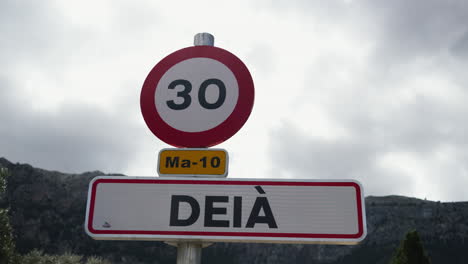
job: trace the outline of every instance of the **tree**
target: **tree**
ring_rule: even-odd
[[[97,257],[90,257],[85,261],[82,256],[76,255],[70,253],[66,253],[61,255],[51,255],[45,254],[40,250],[34,250],[23,256],[22,255],[21,264],[83,264],[111,264],[110,262],[101,258]]]
[[[0,264],[13,264],[18,262],[18,258],[15,250],[15,246],[12,231],[13,231],[9,221],[8,210],[7,208],[0,208]],[[5,168],[0,168],[0,199],[4,197],[6,189],[6,182],[8,174]]]
[[[425,252],[419,236],[417,231],[413,230],[408,232],[405,237],[405,239],[401,242],[400,246],[396,251],[390,263],[391,264],[429,264],[431,263],[429,258]]]

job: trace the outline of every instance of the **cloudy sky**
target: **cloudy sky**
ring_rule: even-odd
[[[23,1],[2,0],[0,6],[0,155],[14,162],[28,163],[45,169],[72,172],[96,170],[124,173],[133,176],[156,175],[157,152],[162,148],[170,146],[157,139],[148,129],[140,113],[139,98],[142,84],[151,68],[160,60],[173,51],[193,45],[193,36],[200,32],[211,32],[215,37],[215,45],[235,53],[249,68],[255,84],[255,102],[253,112],[244,127],[232,138],[217,146],[227,150],[231,158],[229,178],[276,178],[357,179],[363,184],[366,196],[395,194],[445,201],[468,200],[468,15],[468,2],[461,0],[396,0],[392,1],[350,0],[317,1],[313,0],[159,1]]]

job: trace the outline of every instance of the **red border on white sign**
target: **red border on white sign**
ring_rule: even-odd
[[[354,181],[287,180],[289,181],[268,179],[264,180],[258,179],[228,179],[222,180],[200,179],[193,180],[188,178],[174,179],[167,178],[163,179],[131,178],[126,179],[123,177],[97,177],[91,182],[89,190],[85,228],[88,234],[96,239],[129,239],[152,240],[187,240],[220,241],[265,242],[270,243],[313,243],[336,244],[356,244],[365,238],[366,234],[366,227],[364,201],[362,189],[359,183]],[[353,234],[333,234],[311,233],[278,233],[244,232],[172,231],[144,230],[97,230],[93,228],[93,221],[97,186],[102,183],[141,184],[174,184],[197,185],[243,185],[254,186],[258,185],[265,186],[300,186],[323,187],[351,187],[355,189],[356,196],[357,220],[357,232]]]
[[[140,100],[141,109],[143,117],[147,125],[154,135],[163,141],[176,147],[188,147],[192,148],[209,147],[223,142],[235,134],[244,124],[247,120],[253,108],[254,96],[254,86],[252,78],[247,68],[241,60],[231,53],[223,49],[210,46],[194,46],[179,50],[169,55],[162,60],[151,70],[144,83],[142,88]],[[172,127],[162,119],[156,108],[154,98],[158,83],[166,72],[172,67],[178,63],[191,58],[208,58],[219,61],[231,70],[237,81],[239,89],[238,101],[233,111],[227,119],[217,126],[208,130],[199,132],[187,132],[178,130]]]

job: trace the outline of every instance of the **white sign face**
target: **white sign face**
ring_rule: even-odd
[[[157,86],[155,94],[155,101],[156,109],[163,120],[175,129],[186,132],[199,132],[208,130],[217,126],[223,122],[231,115],[238,100],[239,88],[236,78],[231,70],[220,62],[209,58],[192,58],[181,62],[170,68],[162,77]]]
[[[174,240],[223,241],[297,243],[356,244],[366,236],[364,200],[361,186],[356,181],[304,181],[260,179],[205,179],[110,177],[97,177],[90,183],[86,219],[86,232],[95,239],[161,240],[168,241]]]

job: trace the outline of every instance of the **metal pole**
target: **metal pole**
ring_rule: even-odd
[[[201,264],[201,258],[202,248],[204,245],[200,242],[181,242],[177,244],[177,264]],[[214,36],[208,33],[199,33],[194,36],[194,46],[214,46]]]
[[[202,243],[187,242],[177,243],[177,264],[200,264],[201,262]]]

